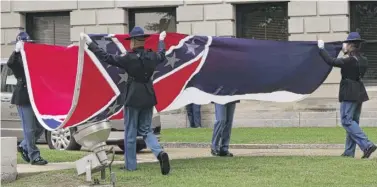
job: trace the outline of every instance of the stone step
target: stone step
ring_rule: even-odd
[[[315,98],[309,97],[301,101],[292,103],[282,103],[247,100],[237,104],[235,115],[234,124],[235,127],[319,127],[317,126],[325,127],[340,125],[339,116],[339,111],[340,105],[337,98]],[[364,103],[363,105],[361,126],[368,126],[377,127],[377,87],[372,89],[370,86],[368,92],[370,100]],[[160,114],[163,128],[183,128],[189,126],[187,116],[186,110],[183,108],[177,110],[166,112]],[[201,106],[202,124],[203,127],[212,127],[215,120],[214,107],[213,103]]]
[[[313,112],[284,111],[283,111],[255,111],[251,112],[236,112],[234,118],[234,127],[334,127],[341,124],[340,123],[339,111]],[[189,126],[187,117],[186,113],[181,113],[177,114],[161,114],[161,122],[164,128],[184,128]],[[361,126],[367,127],[377,127],[377,111],[364,111],[361,115]],[[215,120],[215,115],[212,113],[202,113],[202,127],[213,127]]]
[[[269,102],[247,101],[243,101],[237,105],[236,110],[245,112],[250,111],[308,111],[330,111],[339,110],[340,105],[337,99],[309,99],[298,102],[294,103],[279,103]],[[377,111],[377,99],[373,100],[363,103],[363,110],[370,111]],[[207,105],[202,105],[201,111],[204,113],[214,113],[214,106],[211,104]],[[185,112],[183,109],[177,113],[181,112]]]
[[[330,111],[339,110],[340,106],[339,102],[337,97],[331,98],[315,98],[309,97],[297,102],[280,103],[274,102],[256,101],[250,100],[244,100],[237,104],[237,111],[297,111]],[[368,91],[369,96],[370,100],[364,103],[363,104],[363,110],[368,111],[377,111],[377,87],[376,90]],[[214,113],[214,104],[208,104],[206,105],[202,105],[201,109],[202,113]],[[186,113],[185,108],[167,112],[164,114],[171,114]]]

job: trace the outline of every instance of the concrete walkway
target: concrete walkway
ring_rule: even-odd
[[[342,153],[343,149],[232,149],[231,152],[236,156],[338,156]],[[171,159],[183,159],[192,158],[213,157],[210,153],[208,148],[165,148],[166,152],[168,152]],[[42,172],[55,170],[59,170],[70,169],[75,168],[75,162],[66,162],[64,163],[50,163],[45,166],[33,166],[29,164],[17,164],[17,170],[19,174],[32,173]],[[137,155],[138,163],[158,162],[150,151],[145,151]],[[356,157],[360,158],[362,154],[358,149]],[[114,161],[114,164],[123,164],[123,161]],[[377,154],[373,154],[371,158],[377,158]]]

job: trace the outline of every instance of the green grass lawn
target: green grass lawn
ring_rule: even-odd
[[[58,162],[73,162],[89,154],[89,152],[83,151],[67,151],[53,150],[46,148],[40,148],[41,154],[41,156],[49,162],[51,163]],[[20,164],[26,164],[26,163],[21,157],[19,153],[17,153],[17,163]],[[123,160],[123,156],[121,155],[116,155],[115,160]]]
[[[233,144],[280,144],[287,143],[308,144],[312,143],[337,144],[343,144],[345,140],[345,131],[342,127],[326,128],[291,128],[232,128],[231,142]],[[161,142],[195,142],[208,143],[211,141],[212,133],[212,129],[208,128],[193,129],[191,128],[184,128],[180,129],[162,129],[161,136]],[[377,143],[377,128],[363,128],[371,141]]]
[[[338,127],[335,128],[236,128],[232,129],[231,144],[257,144],[259,143],[264,144],[303,143],[327,143],[344,144],[345,134],[344,128]],[[161,142],[194,142],[209,143],[212,136],[212,129],[206,128],[195,129],[187,128],[182,129],[163,129],[161,133]],[[63,151],[51,150],[47,148],[41,148],[41,155],[50,162],[72,162],[88,154],[88,152],[78,151]],[[377,128],[363,128],[369,137],[373,142],[377,143]],[[18,153],[18,163],[23,164],[25,163]],[[123,160],[122,155],[116,155],[116,160]]]
[[[239,187],[356,187],[377,187],[377,164],[376,160],[361,160],[348,158],[334,157],[235,157],[233,158],[209,158],[178,160],[173,160],[171,164],[172,168],[171,174],[167,176],[161,176],[158,163],[150,163],[140,164],[138,170],[134,172],[125,172],[118,170],[118,166],[114,168],[117,176],[117,186],[128,187],[204,187],[226,187],[230,186]],[[53,185],[55,187],[75,187],[83,184],[84,177],[77,177],[74,170],[64,170],[37,174],[21,175],[17,181],[2,186],[7,187],[49,187]]]

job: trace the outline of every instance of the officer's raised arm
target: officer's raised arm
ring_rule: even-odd
[[[166,58],[165,53],[166,52],[165,48],[165,44],[164,40],[166,36],[166,32],[164,31],[160,33],[158,45],[158,49],[157,53],[158,63],[162,63],[164,62]]]
[[[85,39],[86,44],[87,42],[88,48],[89,50],[93,52],[96,56],[96,57],[100,59],[100,61],[116,66],[123,69],[126,69],[126,64],[124,63],[123,57],[124,56],[110,54],[106,52],[95,44],[92,40],[87,34],[81,33],[80,36]]]
[[[347,56],[346,56],[343,58],[332,58],[325,49],[324,46],[324,41],[320,40],[318,40],[318,48],[319,46],[320,55],[328,65],[336,67],[341,67],[349,61],[350,61],[349,57]]]
[[[23,66],[22,61],[21,55],[20,51],[23,47],[22,41],[18,41],[16,44],[15,50],[14,51],[9,58],[7,62],[7,66],[11,68],[13,68],[15,66]]]

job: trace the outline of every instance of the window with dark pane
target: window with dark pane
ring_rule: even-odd
[[[14,91],[17,81],[13,74],[12,70],[6,65],[6,62],[1,64],[1,92],[13,93],[12,92]]]
[[[355,31],[359,32],[362,38],[366,40],[362,47],[364,54],[368,59],[369,67],[364,78],[368,80],[377,80],[377,1],[352,1],[350,5],[351,9],[350,13],[351,27],[351,31]]]
[[[48,12],[44,13],[26,13],[26,32],[30,35],[31,39],[39,43],[43,43],[55,45],[62,45],[66,46],[71,44],[70,35],[70,17],[69,12]]]
[[[149,34],[156,33],[164,31],[169,32],[176,32],[176,9],[175,7],[173,8],[155,8],[139,9],[135,9],[129,10],[129,21],[130,31],[134,26],[138,26],[143,28],[145,33]]]
[[[236,17],[237,33],[237,37],[242,38],[246,38],[266,40],[288,40],[288,2],[278,2],[276,3],[263,3],[241,4],[236,6]]]

